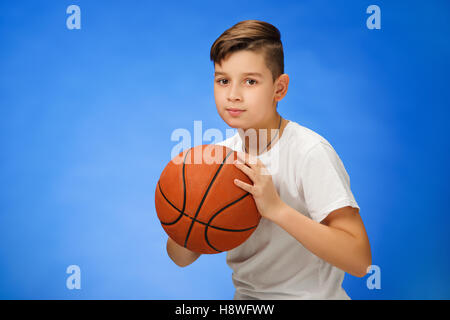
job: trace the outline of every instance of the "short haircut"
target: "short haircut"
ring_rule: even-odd
[[[280,31],[274,26],[269,23],[257,20],[246,20],[237,23],[225,31],[216,39],[211,48],[210,55],[211,61],[220,65],[222,60],[227,58],[230,53],[242,50],[247,50],[263,54],[266,65],[272,74],[273,82],[284,72],[284,55]]]

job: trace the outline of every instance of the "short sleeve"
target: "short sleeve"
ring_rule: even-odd
[[[312,219],[318,222],[322,221],[328,214],[337,209],[347,206],[351,206],[360,209],[355,200],[350,188],[350,179],[340,158],[332,146],[325,142],[321,141],[310,149],[306,154],[300,164],[299,179],[299,183],[303,192],[306,204],[310,215]]]

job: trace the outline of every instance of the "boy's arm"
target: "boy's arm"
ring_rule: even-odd
[[[201,253],[197,253],[190,250],[179,245],[169,237],[168,237],[166,249],[169,256],[178,266],[183,267],[187,266],[194,262],[196,260],[197,260]]]
[[[259,212],[264,217],[279,225],[301,243],[307,249],[322,259],[352,275],[362,277],[367,273],[367,269],[371,264],[371,254],[369,241],[361,218],[357,209],[349,206],[335,210],[319,223],[294,209],[282,201],[276,190],[271,177],[261,160],[244,153],[237,152],[239,161],[235,162],[236,167],[243,171],[252,181],[253,185],[248,184],[235,178],[235,185],[252,194]]]
[[[363,277],[367,272],[368,267],[371,265],[371,253],[369,241],[361,218],[357,209],[349,206],[338,209],[332,212],[320,223],[308,218],[282,201],[276,215],[273,215],[271,220],[279,225],[301,243],[307,249],[322,259],[354,276]]]

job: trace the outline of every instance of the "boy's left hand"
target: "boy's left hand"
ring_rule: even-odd
[[[253,183],[253,185],[248,184],[240,180],[236,179],[234,181],[237,186],[246,191],[252,194],[259,212],[262,216],[273,221],[279,211],[283,203],[277,192],[272,180],[272,177],[261,160],[246,153],[241,152],[237,152],[238,159],[234,163],[235,166],[248,176]]]

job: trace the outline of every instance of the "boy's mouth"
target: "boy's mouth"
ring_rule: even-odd
[[[234,108],[227,108],[226,110],[228,111],[230,115],[236,117],[234,116],[238,116],[244,112],[245,110]]]

